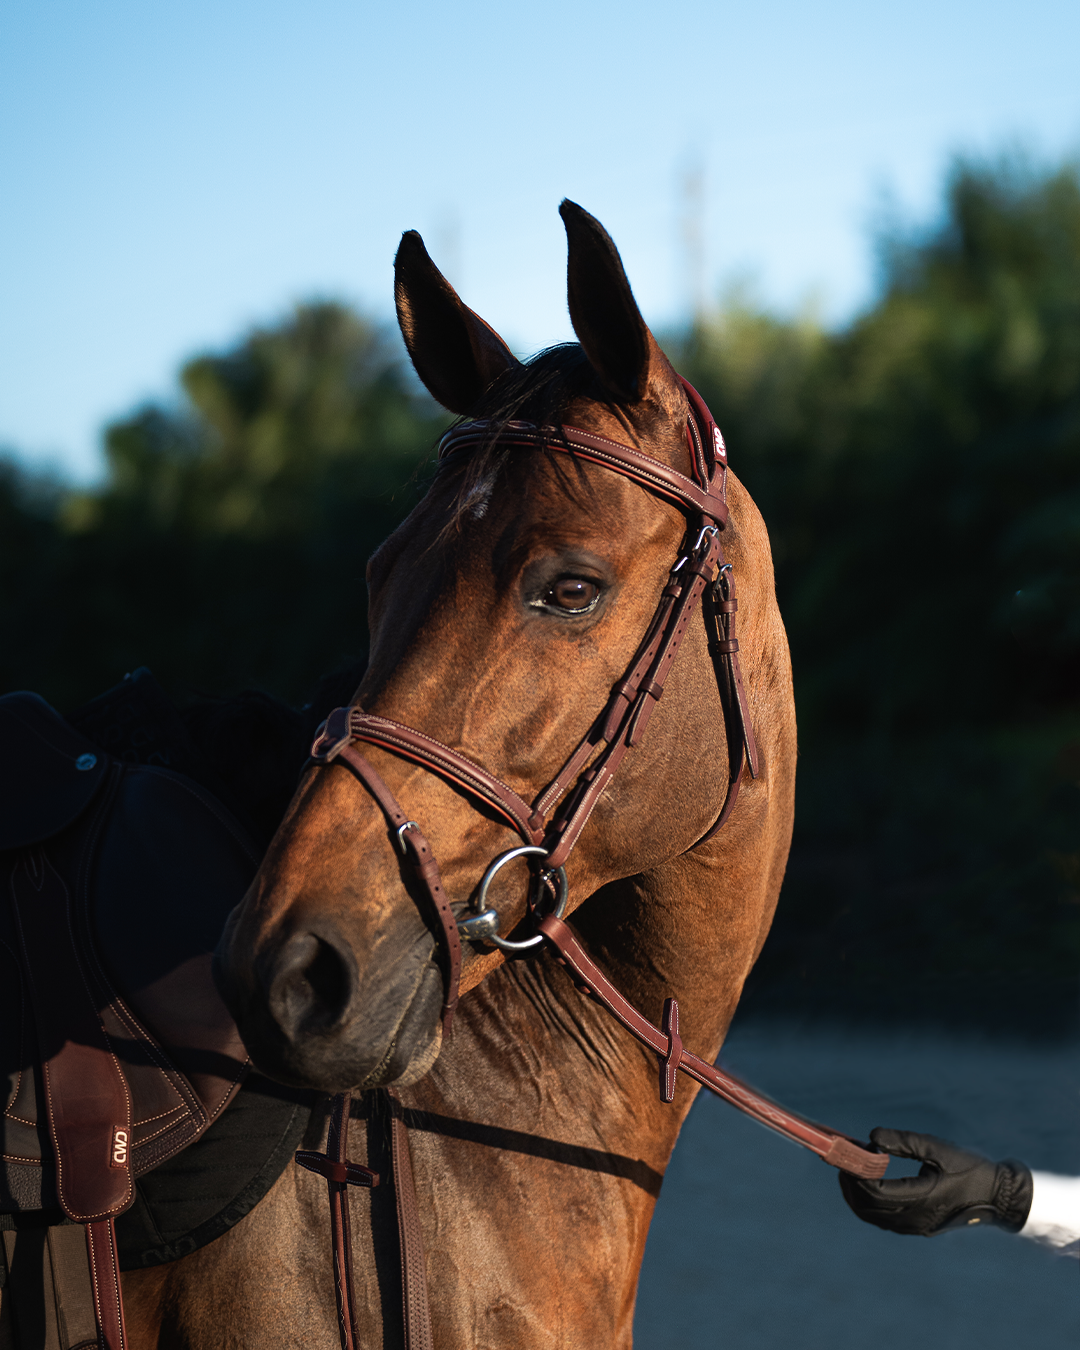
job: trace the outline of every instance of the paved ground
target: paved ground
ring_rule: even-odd
[[[692,1111],[669,1170],[650,1235],[639,1294],[635,1342],[637,1350],[1070,1350],[1080,1346],[1080,1264],[998,1231],[958,1232],[927,1240],[890,1235],[856,1220],[843,1201],[832,1169],[704,1094]],[[1080,1175],[1080,1047],[1010,1046],[924,1034],[894,1037],[759,1026],[733,1032],[720,1062],[786,1104],[862,1137],[877,1124],[939,1133],[999,1157],[1014,1155],[1043,1170]]]

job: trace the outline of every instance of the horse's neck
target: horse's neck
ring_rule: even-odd
[[[576,989],[567,974],[548,957],[533,961],[518,961],[500,969],[463,999],[452,1036],[428,1078],[402,1093],[404,1100],[427,1112],[475,1124],[477,1143],[564,1162],[568,1165],[624,1175],[635,1160],[646,1162],[639,1180],[646,1192],[656,1194],[680,1121],[661,1121],[649,1104],[657,1094],[651,1059],[604,1011]],[[463,1127],[459,1137],[470,1137],[470,1130]]]
[[[593,896],[574,917],[575,926],[589,950],[619,990],[642,1013],[659,1026],[665,998],[678,1000],[680,1032],[688,1049],[710,1061],[718,1053],[750,969],[765,937],[775,904],[776,888],[769,867],[761,865],[749,833],[733,818],[728,835],[696,852],[687,854],[650,873],[610,885]]]

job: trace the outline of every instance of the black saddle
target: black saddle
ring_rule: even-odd
[[[136,1183],[217,1127],[219,1143],[239,1133],[225,1115],[249,1069],[245,1050],[211,979],[211,956],[228,913],[240,901],[257,867],[258,853],[229,811],[197,782],[169,769],[112,758],[32,693],[0,697],[0,995],[0,1084],[6,1086],[0,1118],[0,1224],[11,1269],[11,1237],[22,1239],[28,1218],[85,1226],[92,1323],[80,1342],[60,1329],[59,1342],[121,1347],[125,1340],[118,1276],[124,1233],[117,1237],[116,1217],[131,1212],[136,1236],[128,1235],[129,1264],[150,1264],[201,1245],[157,1221],[152,1206],[154,1187]],[[256,1092],[271,1104],[270,1149],[248,1166],[244,1195],[226,1219],[199,1211],[206,1241],[237,1220],[277,1176],[295,1145],[300,1108],[297,1097],[255,1078]],[[253,1129],[250,1096],[239,1136]],[[48,1228],[58,1246],[75,1238]],[[163,1187],[174,1204],[183,1197]]]

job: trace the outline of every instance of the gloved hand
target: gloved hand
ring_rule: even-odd
[[[878,1148],[892,1155],[923,1161],[918,1176],[892,1179],[868,1180],[841,1171],[839,1179],[846,1202],[860,1219],[897,1233],[929,1236],[969,1224],[992,1224],[1017,1233],[1026,1223],[1032,1200],[1032,1178],[1027,1166],[1013,1159],[996,1163],[932,1135],[876,1128],[869,1137]]]

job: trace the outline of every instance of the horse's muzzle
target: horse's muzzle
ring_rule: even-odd
[[[258,1071],[288,1085],[333,1093],[352,1089],[415,1081],[430,1069],[440,1046],[439,1013],[442,996],[442,975],[432,959],[432,939],[427,933],[373,983],[370,970],[363,981],[364,998],[360,999],[361,979],[352,947],[330,926],[321,923],[319,932],[297,931],[244,970],[232,959],[234,923],[229,921],[215,954],[214,973],[218,987]]]

